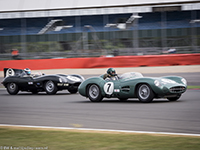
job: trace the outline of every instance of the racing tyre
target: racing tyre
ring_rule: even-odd
[[[167,99],[170,101],[177,101],[181,96],[182,95],[178,95],[175,97],[168,97]]]
[[[18,85],[17,84],[12,82],[13,83],[8,83],[7,86],[7,90],[10,95],[16,95],[19,91]]]
[[[77,93],[78,89],[68,89],[68,91],[72,94],[73,94]]]
[[[53,81],[50,80],[45,83],[45,87],[44,87],[47,94],[51,95],[56,94],[57,90],[57,86],[55,85]]]
[[[90,101],[94,102],[98,102],[102,101],[103,98],[101,94],[101,90],[98,85],[94,84],[90,85],[87,89],[87,94],[90,100]]]
[[[137,96],[141,102],[146,103],[148,103],[152,101],[154,97],[154,94],[150,86],[146,84],[142,84],[138,86],[137,91]]]

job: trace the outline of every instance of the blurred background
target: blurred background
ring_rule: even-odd
[[[112,0],[98,0],[100,1],[88,0],[83,1],[75,0],[25,0],[0,0],[0,60],[21,59],[35,59],[58,58],[89,57],[98,57],[103,56],[108,57],[134,55],[154,55],[170,53],[200,53],[200,2],[197,0]]]

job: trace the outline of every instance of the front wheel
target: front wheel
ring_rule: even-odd
[[[47,94],[51,95],[56,94],[57,90],[57,86],[55,85],[53,81],[50,80],[45,83],[45,87],[44,87]]]
[[[15,95],[19,92],[19,88],[17,84],[12,82],[13,83],[8,83],[6,87],[9,94],[11,95]]]
[[[137,90],[137,96],[141,102],[146,103],[148,103],[152,101],[154,97],[154,94],[150,86],[146,84],[143,84],[139,85],[139,86]]]
[[[90,101],[94,102],[98,102],[102,101],[103,97],[101,94],[101,90],[98,85],[94,84],[90,85],[87,89],[87,94],[90,100]]]

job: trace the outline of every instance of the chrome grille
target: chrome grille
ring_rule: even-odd
[[[184,92],[185,91],[185,87],[181,86],[178,86],[170,88],[170,92],[173,93],[177,93]]]

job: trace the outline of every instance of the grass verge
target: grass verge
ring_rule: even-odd
[[[44,149],[53,150],[195,150],[200,149],[200,137],[186,136],[172,136],[168,135],[134,134],[126,133],[104,132],[98,133],[82,131],[56,130],[39,129],[25,128],[20,128],[0,127],[0,150],[8,149],[29,150],[41,149],[46,150]]]
[[[200,89],[200,86],[187,86],[187,89]]]

